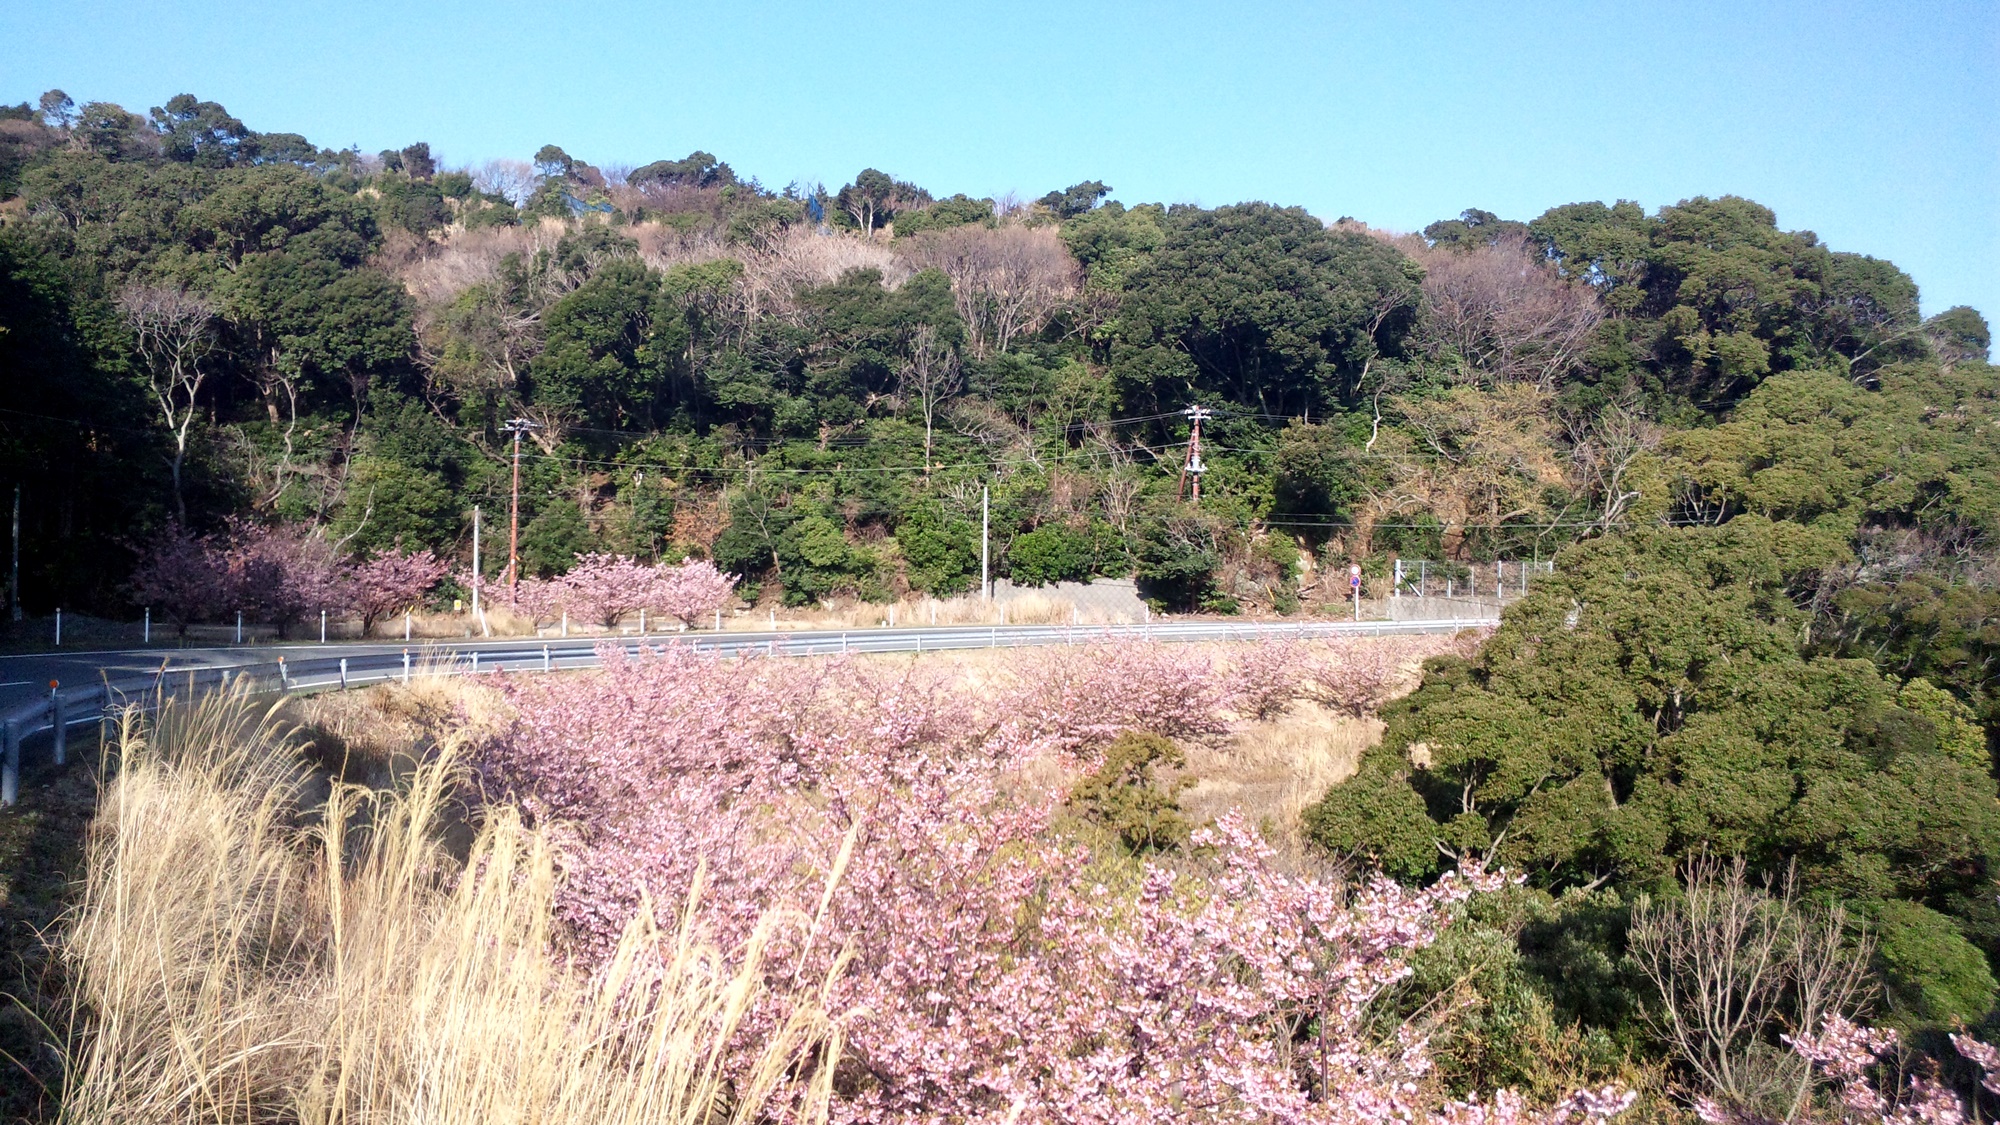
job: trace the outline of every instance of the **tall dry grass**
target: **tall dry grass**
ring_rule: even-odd
[[[127,715],[117,738],[118,768],[91,834],[82,897],[59,948],[76,983],[78,1029],[62,1119],[77,1122],[364,1122],[713,1123],[761,1120],[783,1100],[787,1116],[824,1120],[831,1072],[800,1083],[811,1058],[838,1053],[839,1028],[824,1012],[825,980],[778,998],[767,994],[761,961],[767,939],[790,919],[768,918],[748,947],[725,957],[686,926],[664,931],[639,912],[603,973],[584,979],[565,968],[551,939],[551,907],[559,870],[549,839],[503,808],[489,815],[461,859],[438,844],[458,777],[449,746],[393,791],[368,791],[315,778],[303,765],[288,729],[239,692],[191,704],[169,699],[155,721]],[[744,1023],[752,1008],[776,1000],[787,1015],[759,1035]]]

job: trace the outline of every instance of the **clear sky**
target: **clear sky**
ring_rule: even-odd
[[[51,87],[142,111],[181,91],[220,102],[254,129],[303,133],[318,144],[375,151],[424,139],[450,163],[526,155],[550,141],[595,164],[637,164],[705,148],[773,187],[794,180],[840,185],[869,164],[940,193],[1034,195],[1087,178],[1107,181],[1121,200],[1216,204],[1259,198],[1408,231],[1472,205],[1523,220],[1566,201],[1632,198],[1651,208],[1697,194],[1741,193],[1774,208],[1783,227],[1813,230],[1834,247],[1893,259],[1919,281],[1927,314],[1964,302],[2000,321],[2000,0],[1764,3],[1206,3],[1104,4],[676,3],[359,0],[283,2],[82,0],[71,4],[11,4],[0,39],[0,96],[18,102]]]

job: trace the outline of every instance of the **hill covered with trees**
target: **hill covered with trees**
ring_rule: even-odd
[[[530,159],[443,168],[423,142],[372,156],[251,129],[218,105],[183,94],[143,114],[54,92],[0,112],[0,479],[21,489],[23,603],[135,613],[134,567],[161,544],[261,530],[311,544],[327,567],[390,550],[468,569],[472,510],[506,511],[515,419],[524,420],[522,568],[552,578],[588,556],[713,563],[748,597],[794,604],[963,592],[977,584],[982,490],[990,492],[996,573],[1022,583],[1127,576],[1164,609],[1309,615],[1338,606],[1350,562],[1378,581],[1402,557],[1463,575],[1494,559],[1555,558],[1556,566],[1477,654],[1434,659],[1352,781],[1333,788],[1305,817],[1318,846],[1416,885],[1497,861],[1529,880],[1415,965],[1425,1001],[1469,981],[1486,1034],[1438,1045],[1446,1077],[1468,1089],[1556,1082],[1510,1043],[1527,1027],[1569,1036],[1553,1054],[1601,1074],[1626,1053],[1671,1054],[1647,981],[1672,978],[1656,898],[1691,912],[1768,876],[1785,910],[1834,904],[1872,943],[1879,1016],[1941,1060],[1946,1029],[1992,1021],[1999,959],[2000,391],[1985,318],[1967,307],[1921,316],[1916,283],[1890,262],[1827,246],[1746,198],[1568,203],[1524,222],[1473,209],[1405,235],[1261,201],[1208,208],[1123,202],[1094,180],[1025,200],[947,196],[867,167],[844,185],[765,186],[709,153],[597,168],[549,144]],[[1743,857],[1746,873],[1685,896],[1684,873],[1716,856]],[[1199,502],[1187,492],[1190,404],[1207,408]],[[1782,1117],[1774,1087],[1744,1087],[1731,1104]],[[487,522],[486,576],[506,564],[504,522]],[[1773,1016],[1722,1053],[1798,1030]]]
[[[992,487],[998,571],[1027,581],[1136,574],[1157,601],[1176,608],[1295,607],[1319,594],[1308,565],[1403,555],[1456,562],[1552,554],[1566,542],[1642,524],[1719,522],[1746,511],[1851,525],[1851,537],[1958,544],[1990,528],[1984,320],[1968,308],[1919,319],[1915,283],[1888,262],[1828,248],[1746,199],[1566,205],[1524,224],[1474,210],[1406,236],[1260,202],[1206,209],[1106,202],[1107,185],[1083,182],[1028,203],[936,195],[868,168],[846,186],[769,189],[708,154],[600,170],[548,145],[534,159],[441,169],[422,143],[370,157],[250,129],[220,106],[183,95],[143,115],[54,93],[6,112],[0,162],[10,395],[0,459],[24,495],[24,599],[30,605],[126,610],[133,553],[171,519],[205,531],[230,518],[310,526],[355,553],[395,545],[469,559],[470,508],[504,500],[508,418],[534,420],[524,499],[526,569],[550,575],[591,550],[669,559],[692,553],[777,588],[788,602],[963,590],[976,581],[977,490]],[[1188,404],[1212,407],[1201,506],[1182,502]],[[1918,476],[1872,481],[1907,439],[1925,444]]]

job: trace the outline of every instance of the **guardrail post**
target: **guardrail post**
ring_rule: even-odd
[[[339,666],[340,682],[342,690],[347,690],[348,686],[348,660],[345,656],[339,659]]]
[[[286,690],[290,690],[288,667],[284,657],[280,656],[277,660],[280,679],[282,688]]]
[[[142,643],[146,644],[150,644],[150,606],[145,609],[144,623],[142,637]]]
[[[476,649],[471,652],[471,671],[475,676],[479,671],[479,653]]]
[[[17,724],[11,721],[0,723],[0,729],[4,729],[4,757],[0,757],[0,806],[11,806],[15,804],[18,796],[20,764],[20,736]]]
[[[543,668],[544,672],[552,670],[552,656],[550,648],[546,644],[542,646]]]
[[[402,652],[402,682],[406,685],[410,684],[411,674],[411,659],[409,650],[406,647]]]
[[[845,656],[848,652],[848,635],[846,631],[842,631],[840,635],[841,653]]]
[[[59,682],[52,680],[50,684],[50,705],[52,725],[53,759],[57,767],[66,764],[66,718],[59,690]]]

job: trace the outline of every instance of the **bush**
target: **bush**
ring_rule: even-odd
[[[1993,1007],[1997,984],[1985,957],[1959,931],[1950,918],[1917,903],[1895,900],[1871,902],[1864,907],[1874,937],[1876,968],[1886,989],[1887,1022],[1909,1028],[1924,1025],[1951,1027],[1979,1022]]]
[[[1011,578],[1017,585],[1042,586],[1054,582],[1087,580],[1091,573],[1093,560],[1090,538],[1086,535],[1059,524],[1048,524],[1017,537],[1009,548],[1008,557]]]
[[[1136,854],[1177,848],[1186,842],[1191,827],[1179,805],[1178,794],[1194,783],[1185,775],[1165,782],[1156,775],[1159,769],[1184,767],[1186,754],[1170,740],[1153,733],[1130,731],[1118,737],[1105,748],[1103,764],[1075,784],[1069,802],[1087,818],[1114,831],[1127,850]]]

